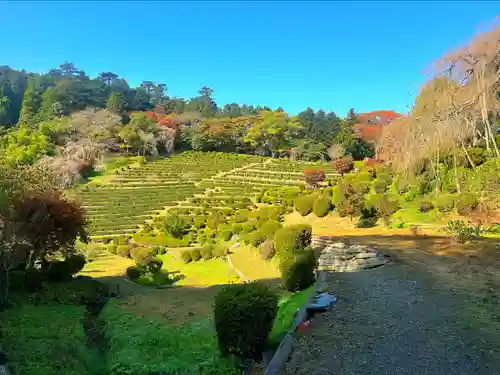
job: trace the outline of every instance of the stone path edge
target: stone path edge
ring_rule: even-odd
[[[293,345],[295,341],[295,331],[299,324],[305,319],[307,306],[310,304],[317,291],[321,289],[326,280],[327,271],[319,270],[317,273],[317,279],[313,289],[308,297],[306,302],[296,315],[290,328],[278,347],[271,360],[265,369],[264,375],[278,375],[281,371],[292,350]]]

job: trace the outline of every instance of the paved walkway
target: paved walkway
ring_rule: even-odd
[[[348,374],[433,374],[439,375],[455,374],[500,374],[500,361],[498,355],[498,347],[482,335],[472,329],[467,311],[467,304],[452,292],[435,288],[409,266],[398,264],[355,273],[331,273],[328,277],[328,290],[339,297],[337,304],[332,310],[317,317],[307,333],[298,340],[283,373],[287,375]]]

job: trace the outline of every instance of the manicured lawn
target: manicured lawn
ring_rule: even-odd
[[[211,314],[198,315],[192,309],[190,316],[185,319],[180,315],[178,320],[174,317],[180,312],[172,309],[160,314],[160,310],[156,310],[156,314],[144,316],[129,308],[120,301],[110,301],[99,317],[104,322],[105,332],[109,340],[108,369],[119,369],[128,374],[142,374],[156,372],[162,373],[169,372],[178,374],[209,375],[235,375],[240,373],[231,361],[220,357],[217,344],[217,340],[212,320]],[[186,295],[185,306],[179,309],[185,312],[191,302],[190,298]],[[168,300],[169,294],[166,290],[162,297]]]
[[[220,259],[202,260],[196,262],[184,263],[180,256],[180,251],[172,250],[166,254],[159,256],[163,261],[163,268],[169,272],[173,277],[177,276],[181,279],[175,284],[182,286],[209,286],[234,283],[240,282],[239,278],[231,269],[228,264]]]
[[[84,307],[71,305],[54,304],[50,305],[25,305],[7,310],[1,315],[3,324],[2,335],[2,346],[7,353],[9,366],[15,374],[22,375],[88,375],[107,374],[97,353],[86,346],[86,339],[82,324],[84,313]]]
[[[260,255],[258,249],[241,242],[241,246],[231,250],[230,258],[235,268],[242,272],[249,280],[270,280],[279,279],[280,277],[278,266],[277,258],[267,261],[263,260]]]

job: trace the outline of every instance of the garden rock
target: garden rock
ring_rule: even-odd
[[[390,261],[389,257],[381,253],[380,251],[368,246],[354,244],[349,246],[342,242],[336,242],[332,239],[329,240],[322,236],[319,241],[314,241],[317,248],[322,248],[321,254],[318,261],[319,270],[328,270],[338,272],[350,272],[369,269],[381,266],[386,264]]]

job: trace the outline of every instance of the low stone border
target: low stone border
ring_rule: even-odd
[[[292,347],[295,341],[295,332],[300,323],[305,319],[307,306],[310,304],[317,291],[322,288],[326,280],[327,273],[324,271],[317,271],[317,279],[313,289],[306,302],[298,312],[295,317],[292,325],[278,347],[269,363],[265,368],[264,375],[278,375],[281,371],[292,350]]]

